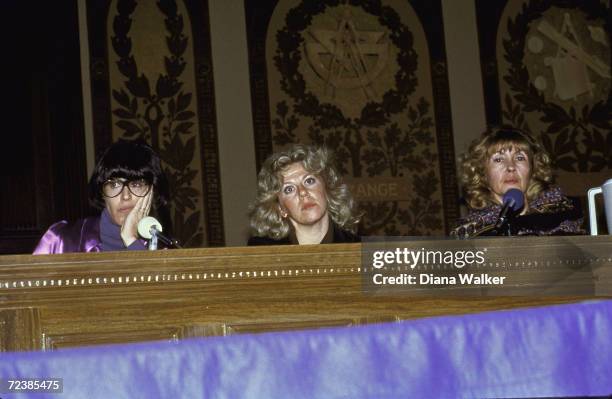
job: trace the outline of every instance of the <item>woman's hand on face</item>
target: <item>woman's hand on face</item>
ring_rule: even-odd
[[[125,221],[121,227],[121,237],[126,247],[130,245],[138,239],[138,223],[149,214],[152,202],[153,192],[153,188],[150,189],[146,196],[140,197],[126,218]]]

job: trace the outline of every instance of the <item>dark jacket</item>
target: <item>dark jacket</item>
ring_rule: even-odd
[[[360,237],[348,231],[344,230],[340,228],[334,224],[329,225],[333,230],[332,239],[328,242],[333,243],[352,243],[361,241]],[[262,245],[288,245],[292,244],[291,240],[289,235],[285,237],[280,239],[275,239],[268,237],[263,237],[253,236],[249,238],[247,245],[251,246]],[[322,243],[328,243],[325,239]]]

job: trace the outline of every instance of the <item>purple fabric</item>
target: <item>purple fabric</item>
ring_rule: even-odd
[[[550,397],[599,396],[612,394],[612,301],[593,301],[584,303],[459,316],[431,318],[359,327],[209,338],[170,342],[84,348],[44,353],[8,353],[0,355],[0,377],[56,377],[64,379],[64,394],[45,396],[51,398],[255,398],[324,398],[328,399],[351,398],[397,398]]]
[[[113,223],[107,210],[105,208],[101,214],[99,226],[100,231],[99,235],[101,242],[101,251],[112,251],[133,250],[143,250],[147,249],[145,240],[137,239],[126,248],[122,238],[121,237],[121,227]]]
[[[53,224],[42,237],[34,251],[33,254],[57,254],[73,252],[101,252],[100,229],[99,230],[100,221],[100,216],[95,217],[90,217],[70,223],[64,220]]]
[[[121,237],[121,226],[116,225],[112,220],[106,209],[104,209],[101,214],[100,221],[100,228],[101,250],[104,251],[116,251],[120,250],[125,249],[124,243]]]
[[[34,255],[47,254],[56,254],[76,252],[100,252],[104,250],[109,250],[112,248],[103,249],[100,234],[100,222],[101,216],[81,219],[71,223],[64,220],[51,225],[39,242],[33,253]],[[142,240],[136,240],[126,249],[131,250],[146,250],[146,242]],[[119,235],[119,230],[115,229],[115,234]],[[121,240],[120,236],[118,236],[115,240]]]

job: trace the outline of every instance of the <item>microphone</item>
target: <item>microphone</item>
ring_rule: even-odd
[[[150,216],[148,216],[140,220],[138,224],[138,232],[140,236],[144,238],[149,240],[149,250],[156,250],[158,241],[160,241],[168,246],[173,246],[177,248],[181,248],[180,247],[178,240],[170,238],[162,234],[163,229],[161,224],[158,220]]]
[[[509,220],[515,216],[522,209],[524,205],[524,196],[523,192],[519,189],[515,188],[511,188],[504,194],[503,199],[503,205],[501,210],[497,221],[495,225],[495,229],[499,232],[501,232],[502,227],[506,226],[507,235],[510,235]]]

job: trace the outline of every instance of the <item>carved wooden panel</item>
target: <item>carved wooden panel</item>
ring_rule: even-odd
[[[0,309],[0,351],[16,351],[37,349],[41,349],[42,345],[40,323],[40,314],[37,308],[10,308],[6,309]]]
[[[54,334],[49,334],[43,333],[43,350],[54,350],[69,347],[94,345],[95,344],[111,344],[163,340],[176,341],[182,337],[181,330],[177,328],[163,328],[161,329],[146,329],[127,331],[107,331],[101,330],[97,332]]]
[[[397,316],[372,316],[370,317],[360,317],[349,319],[335,319],[337,318],[321,319],[313,318],[309,320],[305,318],[301,320],[263,323],[229,324],[225,326],[224,335],[244,333],[255,333],[279,331],[286,331],[318,328],[341,327],[348,327],[371,323],[399,321],[401,319]]]

